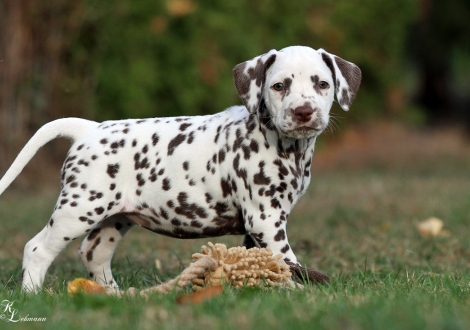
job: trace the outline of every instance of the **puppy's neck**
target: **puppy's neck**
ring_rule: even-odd
[[[305,155],[313,156],[313,151],[316,137],[302,139],[288,138],[282,135],[278,130],[272,120],[272,118],[265,104],[264,100],[261,100],[259,108],[257,112],[250,115],[250,121],[254,120],[258,121],[257,125],[259,130],[264,136],[266,146],[277,148],[278,153],[281,158],[290,158],[289,155],[302,154],[306,157],[309,157]],[[295,158],[298,159],[297,155]]]

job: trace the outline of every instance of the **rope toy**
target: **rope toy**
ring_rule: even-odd
[[[228,249],[224,244],[213,244],[209,242],[208,247],[202,246],[201,253],[192,254],[193,261],[178,277],[156,286],[138,292],[135,288],[130,288],[126,291],[118,291],[112,287],[105,287],[106,293],[119,296],[139,294],[145,296],[151,292],[167,293],[175,290],[179,290],[188,285],[192,285],[194,291],[199,291],[208,286],[219,286],[225,283],[230,284],[233,288],[244,287],[264,287],[303,288],[303,284],[295,283],[292,278],[299,282],[307,278],[316,282],[324,283],[329,281],[328,276],[316,271],[310,270],[291,263],[287,264],[280,255],[273,256],[270,248],[259,248],[233,247]],[[69,294],[72,286],[74,292],[78,291],[73,282],[84,279],[77,279],[69,284]]]
[[[292,274],[288,265],[281,259],[281,255],[272,256],[272,251],[268,248],[256,248],[246,249],[246,247],[233,247],[229,249],[223,244],[218,244],[208,243],[208,247],[202,246],[201,253],[196,253],[192,255],[193,261],[178,277],[162,284],[140,291],[141,296],[154,292],[167,293],[175,290],[179,290],[188,285],[192,285],[194,291],[200,291],[206,286],[217,286],[226,283],[235,288],[244,286],[251,287],[257,286],[262,287],[289,287],[291,288],[302,285],[296,285],[291,279]],[[132,295],[137,293],[134,288],[130,288],[126,293]]]

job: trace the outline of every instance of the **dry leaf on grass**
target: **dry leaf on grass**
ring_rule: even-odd
[[[162,269],[162,264],[160,259],[158,258],[156,258],[155,261],[155,268],[159,271],[163,270]]]
[[[419,223],[418,222],[417,228],[422,237],[434,236],[437,236],[441,234],[442,229],[444,225],[443,221],[437,218],[433,217],[432,217],[428,219]]]
[[[217,296],[222,294],[223,290],[223,286],[217,285],[219,286],[209,286],[196,292],[182,295],[177,298],[177,303],[180,304],[197,304]]]
[[[82,292],[90,294],[104,294],[106,293],[104,287],[103,287],[96,282],[94,281],[83,278],[77,278],[72,281],[68,281],[68,290],[67,290],[69,295],[73,295],[79,292]]]

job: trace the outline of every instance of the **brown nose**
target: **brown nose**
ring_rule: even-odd
[[[310,121],[311,117],[315,110],[310,107],[311,106],[299,106],[301,107],[297,107],[294,111],[295,116],[300,123],[304,123]]]

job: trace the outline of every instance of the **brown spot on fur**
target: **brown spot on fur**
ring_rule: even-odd
[[[285,240],[286,237],[284,229],[280,229],[276,235],[274,236],[274,240],[277,241]]]
[[[178,195],[177,199],[179,203],[179,206],[175,207],[175,212],[180,215],[182,215],[189,219],[194,220],[198,218],[203,218],[201,219],[207,218],[208,215],[203,207],[196,205],[198,204],[192,203],[188,203],[188,194],[184,192],[180,192]]]
[[[171,186],[169,178],[165,178],[162,183],[162,189],[166,191],[167,191],[171,189]]]
[[[90,233],[87,238],[88,241],[90,241],[96,238],[100,232],[101,230],[101,228],[97,228],[93,229]]]
[[[107,173],[111,178],[115,178],[117,173],[119,172],[120,165],[117,163],[115,164],[108,164],[107,171]]]
[[[290,250],[290,247],[287,243],[281,250],[282,253],[285,253]]]
[[[186,137],[186,135],[184,134],[179,134],[169,142],[168,147],[168,156],[172,155],[174,152],[174,151],[179,145],[185,141]]]
[[[155,132],[152,136],[152,145],[155,146],[159,141],[159,137]]]
[[[265,162],[263,161],[262,160],[259,164],[260,171],[254,175],[253,180],[254,183],[260,185],[269,185],[271,181],[269,177],[266,176],[264,172]]]
[[[185,131],[188,127],[192,125],[191,123],[184,123],[180,125],[179,130],[181,131]]]

